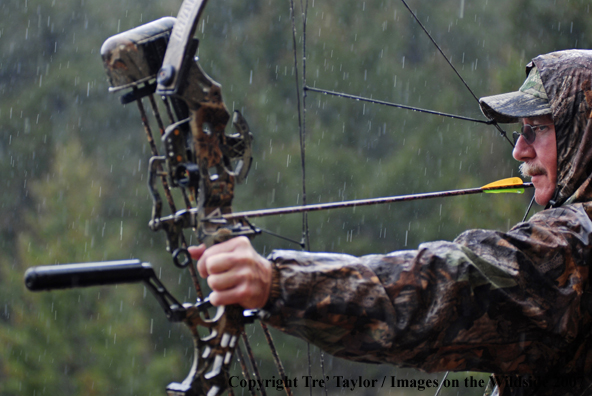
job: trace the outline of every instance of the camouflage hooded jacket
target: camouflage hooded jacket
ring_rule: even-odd
[[[519,379],[502,384],[494,393],[504,395],[592,395],[592,292],[589,277],[592,248],[592,124],[589,120],[592,101],[592,51],[569,50],[536,57],[527,67],[537,66],[550,102],[555,123],[558,154],[558,182],[554,198],[547,208],[504,233],[490,230],[468,230],[451,242],[422,243],[417,250],[359,257],[338,254],[274,251],[269,258],[274,266],[272,292],[265,310],[269,313],[268,322],[281,330],[312,342],[335,356],[363,362],[386,363],[428,371],[478,371],[494,373],[501,379]]]

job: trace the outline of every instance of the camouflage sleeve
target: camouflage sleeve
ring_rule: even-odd
[[[430,371],[458,370],[540,374],[557,366],[565,370],[591,369],[592,359],[589,355],[592,300],[587,281],[592,223],[581,205],[570,205],[562,208],[543,211],[505,233],[482,230],[469,230],[452,242],[436,242],[421,244],[417,250],[359,257],[337,254],[276,251],[269,256],[274,266],[272,294],[265,309],[269,314],[267,321],[283,331],[310,341],[335,356],[363,362],[388,363]]]

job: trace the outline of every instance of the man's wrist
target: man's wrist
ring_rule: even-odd
[[[269,292],[267,300],[265,304],[262,308],[264,310],[271,313],[274,309],[275,303],[281,296],[280,279],[279,270],[275,262],[268,258],[267,261],[269,262],[271,270],[271,279]]]

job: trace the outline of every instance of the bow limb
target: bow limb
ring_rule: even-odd
[[[228,373],[234,352],[244,328],[245,318],[243,311],[239,306],[218,306],[215,316],[211,319],[203,318],[203,309],[208,308],[210,302],[206,301],[188,308],[185,322],[192,332],[194,341],[194,362],[188,375],[182,383],[171,383],[167,388],[168,396],[213,396],[221,394],[228,387]],[[209,329],[209,335],[204,337],[197,332],[199,327]]]

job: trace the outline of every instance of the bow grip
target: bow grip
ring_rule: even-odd
[[[105,285],[110,285],[124,283],[135,283],[149,280],[154,273],[153,269],[149,263],[143,263],[139,260],[135,259],[133,260],[127,260],[93,263],[58,265],[33,267],[28,269],[25,274],[25,283],[28,289],[32,291],[36,291]]]

